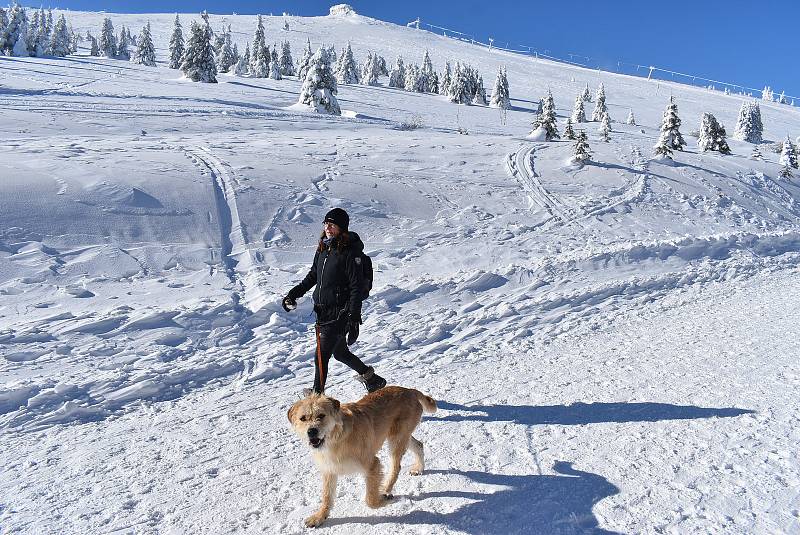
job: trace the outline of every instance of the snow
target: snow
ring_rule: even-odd
[[[283,296],[307,271],[323,215],[333,206],[345,207],[375,264],[375,284],[355,352],[392,383],[417,388],[437,399],[441,410],[421,422],[416,435],[426,444],[427,471],[420,477],[400,476],[394,502],[380,511],[365,507],[360,477],[341,478],[327,533],[626,533],[659,532],[791,533],[800,530],[799,365],[800,183],[779,178],[778,154],[764,149],[762,162],[749,159],[753,144],[729,139],[733,155],[700,152],[689,133],[709,111],[731,132],[744,98],[714,91],[581,69],[480,47],[353,14],[305,18],[264,17],[267,39],[289,39],[296,58],[306,43],[351,45],[359,62],[372,52],[419,63],[426,48],[438,72],[446,60],[468,62],[486,76],[507,67],[512,105],[504,117],[498,109],[450,104],[445,97],[380,86],[338,85],[342,116],[318,114],[297,105],[301,82],[220,75],[216,85],[190,83],[165,65],[174,15],[112,15],[113,25],[140,28],[150,20],[158,68],[87,56],[0,59],[0,489],[0,533],[298,533],[319,502],[318,478],[309,454],[288,429],[286,411],[313,379],[313,313],[307,296],[290,315],[279,306]],[[536,100],[551,87],[560,119],[570,115],[575,94],[603,83],[612,117],[634,109],[640,127],[617,123],[607,144],[587,125],[592,158],[582,166],[568,165],[574,143],[528,138]],[[675,97],[688,146],[667,161],[652,158],[661,116],[671,94]],[[800,112],[789,106],[760,101],[765,139],[772,143],[800,130]],[[342,363],[332,362],[327,391],[344,402],[359,398],[363,390]],[[229,23],[240,50],[255,30],[256,16],[210,16],[213,29]],[[64,12],[76,31],[98,33],[104,13]],[[197,16],[180,14],[184,29]]]

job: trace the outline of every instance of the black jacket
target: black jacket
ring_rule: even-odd
[[[338,239],[334,238],[328,246],[321,251],[316,252],[312,266],[303,280],[289,292],[289,296],[296,299],[302,296],[311,288],[316,286],[313,293],[314,308],[318,322],[327,322],[336,320],[347,314],[359,317],[361,310],[361,290],[363,283],[363,274],[360,262],[360,255],[363,251],[364,246],[359,236],[353,232],[349,232],[349,244],[340,251],[338,247]]]

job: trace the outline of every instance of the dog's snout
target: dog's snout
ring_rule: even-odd
[[[316,428],[309,428],[307,431],[307,433],[310,438],[314,438],[318,436],[318,429]]]

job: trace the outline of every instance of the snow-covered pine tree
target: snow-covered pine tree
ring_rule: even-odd
[[[270,57],[267,56],[268,52],[266,46],[263,21],[260,14],[257,20],[257,27],[255,32],[251,49],[250,64],[250,75],[257,78],[266,78],[269,74],[269,67]]]
[[[572,123],[578,124],[586,122],[585,110],[584,109],[584,100],[583,95],[579,94],[576,98],[574,105],[573,112],[570,118]]]
[[[591,153],[587,136],[584,130],[579,130],[577,134],[577,140],[574,147],[574,152],[572,158],[573,162],[581,164],[590,159]]]
[[[50,46],[50,52],[53,56],[60,57],[66,57],[71,51],[71,42],[66,20],[63,14],[61,14],[56,23],[52,34]]]
[[[406,91],[415,92],[421,86],[420,81],[420,69],[418,65],[414,64],[410,64],[405,67],[405,76],[403,84]]]
[[[52,11],[50,14],[50,22],[48,25],[48,17],[42,6],[39,13],[39,23],[36,35],[34,48],[36,57],[41,57],[48,54],[51,40],[52,16]]]
[[[611,131],[610,119],[608,113],[605,113],[601,119],[601,123],[598,132],[602,141],[607,142],[611,141],[609,135]]]
[[[780,164],[786,166],[797,169],[798,167],[798,159],[796,149],[793,145],[788,134],[787,134],[786,138],[783,143],[781,154],[779,161]]]
[[[103,22],[99,44],[101,54],[108,58],[113,58],[117,56],[117,43],[111,18],[105,17]]]
[[[129,48],[130,42],[128,37],[128,33],[125,26],[122,25],[118,40],[117,49],[117,58],[126,61],[130,60],[130,53]]]
[[[791,167],[788,165],[783,165],[779,174],[780,177],[788,180],[789,179],[793,177],[793,173],[791,171]]]
[[[189,39],[187,43],[181,68],[185,75],[193,81],[198,82],[213,83],[217,83],[216,76],[216,68],[211,37],[212,32],[208,20],[207,12],[202,13],[205,24],[202,25],[195,21],[192,22],[191,30]]]
[[[482,76],[479,75],[476,85],[475,95],[473,98],[473,104],[481,105],[485,106],[488,105],[488,102]]]
[[[548,95],[543,99],[542,106],[542,112],[537,117],[533,124],[533,130],[540,128],[544,130],[546,141],[549,141],[559,139],[560,137],[557,127],[557,121],[554,100],[551,90],[548,88]]]
[[[405,79],[405,67],[403,62],[402,57],[398,56],[395,64],[390,73],[389,78],[389,87],[393,87],[401,89],[405,87],[404,83]]]
[[[222,52],[222,47],[224,46],[226,29],[223,24],[222,30],[218,33],[214,34],[213,42],[213,46],[215,57],[218,62],[220,56]],[[218,72],[221,72],[218,67]]]
[[[439,94],[441,95],[448,96],[450,93],[450,87],[452,80],[452,74],[450,65],[450,61],[446,61],[444,70],[439,87]]]
[[[291,50],[289,41],[284,41],[281,48],[280,65],[281,72],[282,76],[294,76],[295,74],[294,61],[291,54]]]
[[[567,120],[564,132],[564,135],[565,139],[570,140],[576,140],[576,137],[572,126],[572,122],[571,117],[568,117]]]
[[[318,112],[340,115],[341,111],[336,97],[337,91],[337,83],[329,59],[327,50],[321,46],[316,53],[311,57],[306,68],[306,76],[301,89],[299,103],[311,106]]]
[[[0,6],[0,54],[2,54],[6,46],[5,43],[5,36],[6,28],[9,23],[8,17],[6,11]]]
[[[156,66],[154,45],[152,39],[149,20],[141,31],[137,43],[137,47],[133,59],[132,58],[133,63],[141,64],[147,66]]]
[[[544,98],[540,98],[534,111],[535,115],[539,116],[543,113],[544,107]]]
[[[423,58],[420,75],[423,92],[434,92],[432,88],[432,79],[435,73],[428,50],[426,48]]]
[[[83,42],[83,36],[79,33],[74,31],[74,28],[70,22],[68,25],[68,31],[70,42],[70,54],[75,54],[78,52],[78,48],[79,42]]]
[[[509,84],[507,78],[505,67],[499,67],[490,103],[490,107],[500,108],[506,110],[510,108]]]
[[[634,115],[631,108],[629,112],[629,113],[629,114],[626,120],[626,124],[634,126],[636,126],[636,123]]]
[[[28,56],[26,41],[27,37],[27,18],[25,10],[16,1],[9,9],[7,15],[7,22],[0,36],[0,54],[18,56],[23,55]],[[20,52],[24,46],[24,55]],[[22,40],[22,45],[18,45],[19,40]],[[20,39],[21,34],[23,39]]]
[[[459,104],[470,104],[472,99],[471,97],[468,79],[468,71],[466,66],[462,66],[460,62],[457,61],[450,84],[450,89],[448,97],[451,102]]]
[[[750,157],[750,159],[760,161],[763,159],[763,155],[759,149],[758,145],[754,145]]]
[[[216,59],[218,72],[223,73],[227,73],[235,64],[235,57],[231,39],[231,30],[229,25],[222,37],[222,44],[219,51],[219,55]]]
[[[782,91],[779,97],[778,98],[778,102],[782,104],[788,104],[788,101],[785,95],[785,91]]]
[[[374,61],[376,62],[378,70],[379,76],[388,76],[389,73],[387,67],[386,61],[384,57],[376,54]]]
[[[240,56],[237,43],[233,43],[232,50],[232,57],[233,61],[232,66],[235,66],[238,62],[240,58]],[[230,26],[229,29],[230,31]]]
[[[677,150],[682,151],[686,144],[679,130],[681,121],[678,115],[677,105],[671,95],[669,103],[666,108],[663,115],[661,129],[661,136],[672,150]],[[659,143],[662,143],[660,138]]]
[[[124,27],[124,28],[129,45],[134,46],[136,46],[136,37],[131,35],[130,28],[128,27]]]
[[[90,47],[90,56],[100,56],[100,51],[99,46],[97,40],[94,36],[89,35]]]
[[[361,83],[365,85],[371,85],[373,86],[378,85],[378,80],[380,73],[380,69],[377,54],[372,54],[370,51],[363,69]]]
[[[581,95],[582,100],[585,102],[592,102],[592,99],[588,83],[587,83],[583,92]]]
[[[335,46],[336,45],[331,45],[328,49],[329,61],[331,65],[335,65],[337,64],[338,56]]]
[[[773,92],[771,88],[772,87],[767,86],[766,85],[762,91],[762,100],[768,101],[771,102],[773,101]]]
[[[761,119],[760,109],[757,102],[743,102],[741,106],[733,136],[735,139],[752,143],[761,143],[762,139],[763,125]]]
[[[184,52],[184,39],[181,25],[178,14],[176,14],[174,24],[174,26],[169,45],[169,54],[170,58],[169,63],[169,68],[174,69],[179,69],[181,65],[182,59]]]
[[[239,76],[244,76],[249,74],[250,64],[250,46],[247,42],[246,49],[244,55],[242,55],[237,63],[235,70],[235,74]]]
[[[300,61],[297,69],[297,73],[298,79],[302,80],[306,80],[306,75],[308,71],[312,56],[314,55],[313,51],[312,51],[309,38],[307,38],[307,45],[303,52],[303,55]],[[325,53],[325,60],[328,61],[328,57]]]
[[[278,53],[277,50],[277,44],[274,44],[271,52],[270,71],[269,78],[275,80],[281,80],[282,78]]]
[[[725,154],[730,154],[730,149],[726,139],[726,132],[724,126],[720,125],[715,117],[709,113],[704,113],[701,120],[700,134],[698,140],[698,147],[703,151],[716,151]]]
[[[344,84],[357,84],[359,80],[358,69],[353,54],[350,42],[348,42],[347,46],[339,58],[338,67],[336,74],[337,82]]]
[[[428,81],[428,88],[431,93],[438,94],[440,93],[439,88],[439,79],[438,74],[435,70],[430,73]]]
[[[595,107],[592,114],[592,122],[601,121],[604,114],[608,112],[606,104],[606,97],[603,83],[601,82],[598,88],[595,98]]]

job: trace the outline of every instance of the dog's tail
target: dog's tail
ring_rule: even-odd
[[[424,411],[429,413],[433,413],[437,411],[437,406],[436,401],[432,398],[416,390],[414,390],[418,400],[422,406]]]

